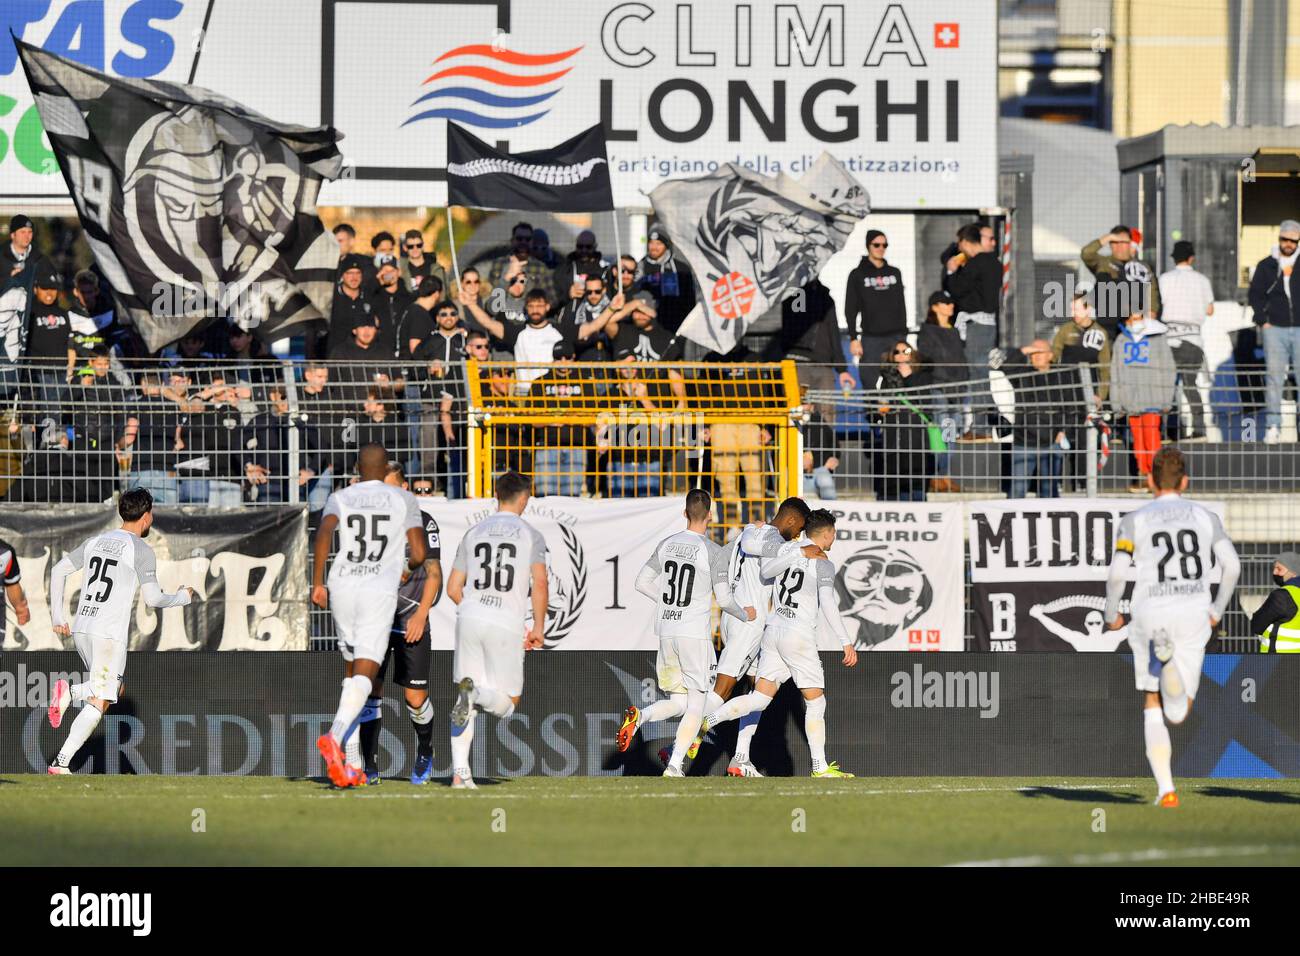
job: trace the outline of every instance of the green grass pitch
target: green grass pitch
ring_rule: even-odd
[[[323,781],[259,777],[71,776],[0,776],[0,865],[418,865],[723,865],[911,865],[1300,864],[1300,781],[1180,780],[1181,809],[1153,808],[1154,786],[1147,779],[859,778],[853,780],[685,778],[521,778],[481,782],[478,792],[454,791],[438,781],[421,788],[393,778],[376,788],[335,792]]]

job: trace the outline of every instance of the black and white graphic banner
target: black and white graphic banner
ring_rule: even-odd
[[[88,243],[121,308],[128,313],[151,351],[176,341],[205,319],[231,317],[268,339],[290,334],[300,323],[328,319],[339,247],[316,215],[316,200],[323,181],[339,175],[342,167],[335,129],[278,124],[230,99],[196,86],[150,80],[118,78],[20,42],[18,47],[44,129],[74,201]]]
[[[196,589],[198,599],[191,606],[156,610],[138,601],[130,636],[129,650],[305,650],[307,646],[307,544],[306,509],[293,506],[268,506],[231,512],[200,507],[158,509],[148,541],[156,553],[159,585],[169,593],[186,584]],[[54,510],[9,508],[0,509],[0,537],[10,542],[18,556],[32,618],[20,628],[10,612],[2,650],[71,650],[71,641],[53,633],[48,590],[51,566],[88,537],[121,525],[112,508],[68,508]],[[75,571],[69,578],[64,596],[70,608],[76,608],[83,571]]]
[[[1113,651],[1125,644],[1127,628],[1111,632],[1102,624],[1107,575],[1121,517],[1149,502],[1149,498],[1078,500],[1004,500],[970,503],[969,546],[972,589],[974,649],[997,651]],[[1198,502],[1223,518],[1222,503]],[[1120,610],[1127,611],[1127,590]]]
[[[486,209],[510,209],[567,212],[590,212],[614,209],[603,128],[597,125],[554,147],[513,154],[496,149],[454,123],[447,122],[447,179],[449,204]]]
[[[845,503],[835,508],[837,540],[829,555],[836,569],[836,589],[840,599],[840,611],[849,633],[857,637],[857,650],[959,651],[964,650],[962,539],[962,509],[960,504]],[[835,639],[823,634],[818,641],[823,650],[838,650]]]

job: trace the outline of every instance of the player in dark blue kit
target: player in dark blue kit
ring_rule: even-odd
[[[421,509],[427,541],[426,563],[401,584],[387,653],[373,684],[372,693],[359,719],[361,751],[364,757],[368,785],[378,784],[377,753],[382,721],[382,685],[390,660],[394,661],[395,681],[403,688],[407,710],[417,737],[417,753],[410,779],[412,784],[422,785],[428,782],[432,773],[432,749],[433,711],[428,692],[431,664],[431,643],[427,625],[429,612],[441,597],[442,583],[439,530],[436,521],[422,503]],[[409,490],[401,465],[390,463],[386,483]]]

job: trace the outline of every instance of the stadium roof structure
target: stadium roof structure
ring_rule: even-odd
[[[1216,124],[1199,125],[1168,125],[1154,132],[1120,141],[1117,145],[1118,166],[1121,172],[1149,165],[1169,156],[1193,157],[1197,156],[1252,157],[1261,150],[1273,151],[1277,150],[1300,151],[1300,126],[1251,126],[1227,127]]]

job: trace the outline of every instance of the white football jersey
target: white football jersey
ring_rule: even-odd
[[[89,538],[68,555],[74,567],[84,569],[77,610],[71,624],[73,632],[122,640],[127,640],[138,588],[147,583],[157,583],[156,557],[151,547],[139,537],[120,528]]]
[[[331,493],[324,510],[324,516],[333,515],[338,518],[338,550],[329,571],[328,586],[330,590],[377,590],[383,593],[395,593],[400,585],[409,529],[423,530],[423,517],[417,500],[410,492],[377,480],[367,480]]]
[[[458,608],[458,615],[500,625],[510,629],[522,628],[529,614],[533,564],[546,564],[547,547],[543,535],[522,518],[510,512],[496,512],[469,529],[458,545],[452,568],[466,573],[464,593]]]
[[[661,541],[655,548],[645,565],[657,572],[660,587],[655,622],[655,634],[661,638],[689,638],[712,640],[712,612],[715,580],[727,581],[727,564],[723,549],[704,535],[688,530],[682,530]]]
[[[757,528],[751,524],[725,546],[724,552],[728,565],[728,577],[736,602],[743,607],[754,607],[760,615],[766,614],[770,604],[772,582],[762,579],[760,568],[764,549],[770,546],[777,547],[785,543],[779,531],[769,523]]]
[[[1123,517],[1118,528],[1116,550],[1130,553],[1137,571],[1131,599],[1132,614],[1148,621],[1163,615],[1182,617],[1193,611],[1208,613],[1212,603],[1210,585],[1217,582],[1220,575],[1214,564],[1213,550],[1216,542],[1228,539],[1219,517],[1204,507],[1175,495],[1165,495]]]
[[[801,553],[795,556],[789,567],[773,581],[772,606],[766,622],[767,626],[775,626],[797,631],[815,640],[819,613],[820,589],[824,587],[834,588],[835,574],[833,566],[827,558],[810,559]],[[777,554],[786,555],[810,543],[803,537],[782,545]],[[834,612],[838,612],[838,608],[830,608]]]

